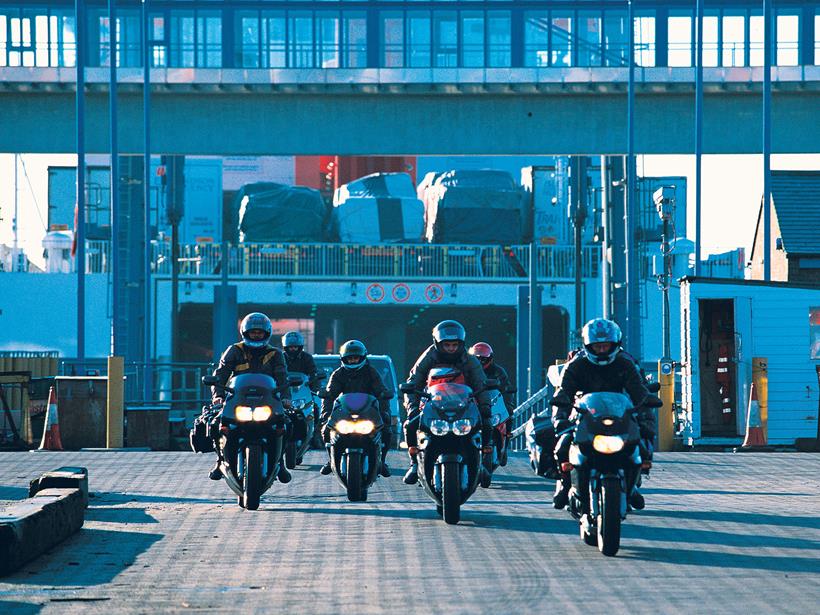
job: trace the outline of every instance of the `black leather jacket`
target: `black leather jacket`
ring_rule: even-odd
[[[512,388],[509,377],[505,369],[494,361],[484,372],[487,379],[497,379],[499,383],[499,389],[502,394],[507,410],[511,414],[515,407],[515,402],[513,393],[507,391]]]
[[[331,414],[335,400],[341,395],[348,393],[364,393],[379,398],[388,391],[376,369],[367,362],[361,368],[353,370],[342,367],[337,368],[331,375],[326,388],[328,395],[322,399],[322,409],[319,422],[324,425]],[[388,401],[387,399],[379,399],[379,407],[383,420],[390,415]],[[391,419],[387,418],[388,424]]]
[[[612,363],[603,366],[595,365],[588,360],[583,352],[575,355],[566,365],[561,374],[561,381],[551,401],[553,408],[552,420],[555,427],[562,430],[566,427],[572,408],[576,393],[580,391],[584,393],[607,392],[626,393],[631,399],[636,408],[641,407],[649,394],[644,381],[633,358],[625,353],[619,352]]]
[[[287,351],[283,352],[284,358],[288,372],[298,372],[306,374],[309,380],[309,388],[313,391],[318,390],[320,382],[317,376],[317,370],[313,356],[309,353],[303,350],[295,355],[290,355]]]
[[[464,375],[466,384],[476,391],[481,391],[476,396],[481,416],[487,419],[490,415],[490,398],[487,392],[483,391],[486,379],[485,373],[478,359],[464,351],[456,361],[445,361],[440,357],[435,345],[431,345],[421,355],[411,370],[407,381],[412,383],[417,390],[423,390],[426,386],[429,372],[436,367],[453,367],[460,370]],[[419,396],[414,394],[405,395],[405,406],[409,415],[417,413],[419,408]]]
[[[258,348],[247,347],[242,341],[228,347],[221,356],[219,364],[212,374],[218,378],[221,385],[225,385],[231,377],[245,373],[257,373],[269,375],[274,379],[280,388],[287,384],[287,372],[281,351],[269,345]],[[212,387],[212,398],[224,398],[224,391],[216,387]],[[290,399],[290,393],[286,386],[282,391],[281,395],[282,399]]]

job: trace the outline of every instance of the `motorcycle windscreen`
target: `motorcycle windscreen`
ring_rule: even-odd
[[[629,397],[621,393],[605,392],[598,392],[584,395],[576,404],[578,408],[587,412],[591,415],[597,418],[604,417],[621,418],[631,411],[634,407]]]
[[[430,395],[429,403],[425,404],[425,409],[430,408],[441,414],[459,416],[463,414],[470,404],[470,398],[472,394],[472,389],[468,386],[462,384],[450,383],[444,383],[429,387],[428,392]]]
[[[331,414],[330,424],[335,424],[336,421],[343,419],[348,419],[354,416],[360,419],[364,419],[372,421],[377,426],[382,425],[381,415],[379,411],[378,402],[375,397],[362,393],[347,393],[339,397],[334,405],[334,408]]]

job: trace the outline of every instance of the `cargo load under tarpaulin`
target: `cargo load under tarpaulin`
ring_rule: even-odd
[[[421,239],[423,231],[423,205],[416,197],[414,188],[410,176],[404,173],[379,173],[364,177],[344,185],[337,189],[334,196],[333,226],[341,242],[365,243],[399,241],[415,241]]]
[[[425,191],[425,238],[432,243],[518,243],[524,239],[524,232],[522,211],[523,193],[508,172],[489,170],[448,171],[438,177],[433,185]]]
[[[238,206],[240,241],[247,242],[314,242],[323,240],[326,214],[326,207],[319,192],[311,188],[264,182],[244,185],[235,196]]]

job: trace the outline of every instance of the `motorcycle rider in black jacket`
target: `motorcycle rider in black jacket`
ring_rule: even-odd
[[[433,368],[446,366],[455,368],[462,372],[466,384],[476,392],[476,397],[482,420],[482,450],[484,458],[483,471],[489,472],[489,457],[492,453],[492,441],[490,420],[491,414],[490,399],[488,393],[484,390],[486,378],[480,363],[476,358],[467,353],[465,346],[466,332],[461,324],[453,320],[439,322],[432,330],[434,343],[423,352],[411,370],[407,382],[413,384],[415,389],[421,391],[426,387],[428,375]],[[406,394],[405,399],[405,407],[407,411],[407,418],[404,424],[404,433],[410,459],[410,467],[402,480],[409,485],[418,483],[418,468],[416,459],[418,422],[420,418],[420,397],[415,394]]]
[[[298,372],[306,374],[308,378],[308,386],[311,391],[317,392],[320,386],[321,377],[317,370],[313,356],[304,350],[305,341],[303,335],[297,331],[289,331],[282,336],[281,341],[287,369],[290,372]],[[318,425],[319,415],[319,408],[314,404],[314,425]]]
[[[556,434],[567,431],[559,437],[555,447],[555,455],[558,467],[567,461],[573,434],[570,430],[573,425],[570,418],[576,393],[613,392],[627,394],[638,409],[638,422],[642,439],[653,440],[655,433],[655,420],[651,409],[643,406],[650,394],[634,359],[620,348],[622,332],[616,323],[608,319],[596,318],[586,323],[582,329],[583,351],[575,355],[564,367],[559,385],[551,401],[553,409],[552,419]],[[588,478],[575,468],[571,471],[571,479],[574,495],[584,504],[588,496]],[[562,479],[558,479],[552,505],[559,510],[568,503],[568,487]],[[636,509],[643,509],[645,504],[643,497],[636,487],[629,496],[630,505]]]
[[[266,374],[272,377],[282,392],[281,395],[284,406],[289,403],[289,391],[287,387],[287,372],[281,351],[269,345],[272,332],[271,322],[266,315],[257,312],[248,314],[242,321],[239,328],[243,340],[228,347],[222,354],[219,364],[212,374],[218,378],[220,385],[224,386],[232,376],[250,373]],[[212,404],[204,411],[211,415],[211,421],[218,416],[224,401],[224,389],[214,386],[212,390]],[[290,482],[292,476],[281,463],[277,478],[282,483]],[[220,480],[222,476],[218,461],[209,474],[210,480]],[[219,447],[215,447],[219,456]]]
[[[331,374],[322,401],[322,410],[319,422],[324,443],[329,443],[329,433],[326,426],[336,400],[340,395],[350,393],[364,393],[376,397],[379,401],[379,410],[384,426],[382,433],[381,468],[380,475],[388,478],[391,474],[386,457],[392,442],[392,423],[388,400],[392,395],[384,384],[378,372],[367,360],[367,349],[361,341],[349,340],[340,346],[340,357],[342,365]],[[330,460],[319,470],[322,475],[329,475],[332,471]]]
[[[506,430],[508,435],[511,433],[513,421],[512,417],[515,406],[515,401],[513,395],[513,389],[507,371],[495,361],[493,350],[489,343],[483,342],[478,342],[470,348],[469,353],[477,358],[481,364],[487,379],[494,379],[498,381],[500,390],[509,416],[506,422]],[[509,436],[506,443],[509,448],[510,441]]]

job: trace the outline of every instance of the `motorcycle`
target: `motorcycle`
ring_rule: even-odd
[[[506,422],[510,415],[508,411],[502,394],[498,390],[491,393],[492,402],[491,411],[491,423],[493,430],[493,443],[492,470],[494,471],[500,466],[506,466],[508,458],[508,453],[507,444],[509,435],[506,428]]]
[[[288,376],[288,383],[291,393],[291,407],[285,410],[291,422],[291,427],[285,446],[284,454],[285,464],[288,469],[292,469],[301,464],[304,455],[310,447],[315,428],[314,413],[315,400],[312,392],[308,386],[308,375],[298,372],[291,372]]]
[[[417,459],[421,483],[426,493],[436,504],[437,511],[447,524],[457,524],[460,520],[460,508],[475,491],[479,483],[482,465],[481,418],[473,390],[464,384],[453,382],[443,382],[429,385],[425,391],[417,391],[412,383],[404,383],[399,386],[401,393],[418,395],[421,399],[421,411],[418,430],[418,450]],[[496,382],[485,383],[486,388],[498,387]]]
[[[346,393],[336,399],[325,429],[329,429],[329,447],[331,468],[339,481],[346,490],[349,502],[367,502],[368,489],[378,477],[381,464],[382,430],[390,426],[383,423],[379,408],[379,401],[376,397],[363,393]]]
[[[275,480],[282,458],[288,423],[288,419],[278,393],[277,385],[271,377],[263,374],[244,374],[232,377],[226,386],[221,386],[215,376],[202,377],[202,384],[223,389],[228,394],[218,419],[211,423],[218,449],[221,469],[225,480],[232,491],[237,494],[239,506],[251,510],[256,510],[259,506],[261,495],[269,489]]]
[[[586,394],[575,402],[576,424],[574,440],[569,452],[569,465],[588,477],[588,499],[583,506],[575,493],[571,494],[569,511],[579,521],[581,538],[588,545],[597,546],[600,552],[607,556],[614,556],[620,548],[621,522],[627,518],[627,497],[637,485],[643,461],[639,449],[640,435],[635,409],[629,397],[621,393],[601,392]],[[649,399],[647,406],[658,407],[661,401],[655,397]]]
[[[550,416],[532,415],[524,427],[526,449],[528,451],[531,468],[537,475],[549,479],[557,479],[559,475],[554,457],[555,433]]]

